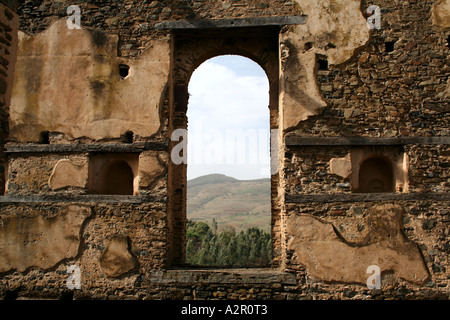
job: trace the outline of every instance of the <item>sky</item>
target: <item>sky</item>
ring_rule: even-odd
[[[216,57],[206,61],[197,68],[191,77],[189,85],[188,124],[188,144],[187,148],[188,174],[188,180],[204,175],[214,173],[221,173],[242,180],[265,178],[270,177],[270,164],[269,149],[270,145],[269,110],[269,85],[267,77],[263,69],[252,60],[239,56],[226,55]]]

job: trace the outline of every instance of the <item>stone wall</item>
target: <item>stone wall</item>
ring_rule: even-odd
[[[407,261],[422,261],[429,274],[422,283],[414,283],[420,272],[409,276],[392,266],[381,267],[383,289],[406,286],[412,296],[423,290],[429,292],[446,292],[448,287],[448,234],[448,146],[448,142],[427,145],[426,137],[448,137],[448,111],[449,101],[446,91],[448,80],[448,27],[433,18],[433,10],[445,12],[443,2],[424,1],[399,3],[374,1],[381,9],[381,29],[372,29],[368,43],[347,62],[319,67],[316,74],[321,93],[328,105],[315,114],[291,129],[287,135],[291,142],[286,150],[284,168],[286,199],[285,221],[288,232],[286,239],[287,261],[294,269],[303,270],[306,262],[306,275],[329,283],[345,279],[347,270],[355,280],[369,266],[368,262],[358,271],[358,263],[366,261],[362,252],[352,259],[353,253],[347,252],[341,268],[337,267],[339,256],[336,252],[344,253],[346,244],[352,250],[371,250],[369,245],[374,223],[368,222],[383,202],[394,206],[391,210],[404,210],[398,219],[398,232],[388,231],[392,224],[383,231],[388,233],[390,246],[395,246],[395,234],[402,234],[401,238],[416,245],[420,253]],[[401,173],[394,177],[396,194],[388,195],[354,194],[359,167],[353,160],[361,148],[380,155],[389,161]],[[376,266],[400,258],[391,256],[382,258],[381,237],[377,242]],[[307,239],[295,234],[296,225],[307,233],[310,227],[317,236]],[[336,239],[340,247],[329,250],[333,268],[328,268],[327,247],[332,249]],[[316,245],[328,241],[328,246],[319,246],[323,252],[317,252]],[[390,216],[386,210],[380,217],[380,221]],[[426,201],[428,194],[433,194],[434,202]],[[330,228],[320,239],[321,229]],[[397,263],[412,271],[415,267]],[[356,139],[339,139],[339,137],[360,137]],[[400,142],[401,137],[409,137],[409,141]],[[370,6],[363,1],[362,8]],[[329,141],[338,142],[334,147]]]
[[[12,87],[13,83],[18,43],[17,33],[19,26],[19,18],[16,13],[18,2],[16,1],[2,1],[0,4],[0,24],[1,28],[0,43],[1,41],[0,64],[0,120],[1,124],[0,131],[0,194],[4,194],[4,188],[6,180],[5,176],[7,160],[4,153],[4,143],[6,142],[9,132],[8,120],[9,116],[8,112],[11,98]]]
[[[5,71],[0,114],[4,194],[0,198],[0,294],[2,298],[151,299],[405,299],[449,298],[449,130],[449,1],[359,1],[267,0],[183,1],[42,1],[23,1],[19,8],[10,1],[0,4],[0,22],[10,21],[12,25],[4,39],[13,46],[17,37],[17,55],[11,48],[11,61],[0,53]],[[186,165],[173,163],[170,152],[178,142],[170,141],[174,130],[187,128],[188,81],[196,67],[211,56],[232,53],[247,56],[262,66],[270,79],[270,126],[277,134],[272,155],[279,170],[272,177],[272,241],[274,254],[271,268],[238,270],[208,269],[188,269],[184,264],[186,208]],[[393,186],[388,192],[361,192],[360,169],[365,160],[375,157],[387,162]],[[98,186],[104,171],[113,163],[123,164],[131,179],[113,178],[131,184],[122,194],[100,194],[105,188]],[[368,29],[366,9],[372,4],[381,7],[381,28]],[[79,5],[81,29],[67,28],[68,6]],[[380,288],[367,288],[368,267],[376,265],[380,270]],[[79,270],[79,283],[68,283],[72,270]]]

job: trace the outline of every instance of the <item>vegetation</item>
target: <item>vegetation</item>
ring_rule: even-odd
[[[206,221],[211,227],[213,218],[217,221],[218,229],[222,230],[225,225],[234,226],[236,232],[245,231],[249,228],[256,227],[269,232],[271,221],[271,186],[270,179],[258,179],[245,181],[219,174],[213,174],[192,179],[188,181],[187,196],[187,217],[192,220],[199,221]]]
[[[271,259],[271,239],[270,234],[256,227],[248,228],[247,230],[237,233],[233,227],[224,228],[219,234],[217,231],[217,222],[213,220],[211,228],[207,223],[188,220],[187,227],[187,244],[186,249],[187,263],[193,265],[223,267],[258,267],[269,266]]]

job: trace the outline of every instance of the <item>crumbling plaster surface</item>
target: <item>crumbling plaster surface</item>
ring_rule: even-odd
[[[50,217],[46,217],[36,212],[32,213],[28,212],[28,216],[13,215],[9,216],[2,216],[0,222],[0,272],[7,272],[12,270],[16,270],[22,272],[32,267],[36,267],[46,269],[53,267],[62,260],[75,257],[78,253],[80,242],[80,233],[83,223],[91,214],[91,210],[89,207],[74,205],[70,205],[60,210],[57,215]]]
[[[288,248],[295,251],[297,261],[306,266],[308,272],[315,278],[322,281],[365,284],[369,275],[367,271],[368,266],[377,265],[382,273],[393,272],[396,277],[417,284],[422,284],[428,279],[429,274],[417,245],[405,237],[401,229],[401,221],[403,209],[400,205],[387,204],[374,206],[370,212],[368,223],[369,231],[364,239],[356,243],[347,240],[339,234],[331,223],[323,222],[311,215],[303,214],[290,216],[287,223],[288,232],[291,236],[288,244]]]
[[[159,155],[153,151],[145,151],[139,154],[139,188],[149,188],[166,172],[166,168],[168,160],[166,155]]]
[[[10,111],[10,140],[23,141],[37,141],[41,131],[62,132],[69,139],[85,137],[97,140],[111,138],[118,138],[127,131],[133,131],[136,135],[147,137],[157,133],[160,127],[160,104],[167,84],[169,72],[169,42],[167,38],[153,41],[152,45],[137,59],[128,59],[117,57],[118,36],[85,29],[69,29],[66,24],[66,20],[55,21],[46,31],[34,36],[19,32],[19,48]],[[119,74],[120,63],[130,65],[129,75],[123,79]]]
[[[436,0],[436,1],[432,8],[432,16],[431,14],[433,24],[439,27],[444,28],[450,28],[450,0]]]
[[[357,49],[365,45],[369,39],[369,30],[366,19],[361,12],[361,0],[325,0],[320,2],[313,0],[302,1],[296,0],[307,20],[306,24],[292,27],[286,32],[281,35],[281,53],[284,60],[282,68],[282,122],[285,129],[289,129],[297,125],[309,116],[317,114],[318,109],[325,107],[326,103],[321,95],[315,78],[316,60],[317,55],[326,56],[329,63],[335,65],[343,63],[352,57]]]
[[[88,164],[86,159],[83,161],[75,162],[69,159],[61,159],[56,164],[49,179],[49,187],[53,190],[57,190],[70,187],[83,188],[87,187],[88,177]]]
[[[115,235],[111,237],[111,238],[106,248],[103,252],[101,256],[99,261],[101,269],[106,276],[111,277],[118,277],[129,271],[134,268],[136,264],[134,259],[129,250],[129,241],[128,237],[124,236]]]
[[[445,30],[450,29],[450,0],[436,0],[435,4],[433,5],[431,15],[432,23],[436,26]],[[439,97],[444,98],[450,98],[450,82],[447,78],[447,85],[446,89],[442,93],[438,94]]]

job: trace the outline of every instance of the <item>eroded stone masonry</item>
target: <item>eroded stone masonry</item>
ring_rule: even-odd
[[[449,214],[450,188],[449,110],[450,102],[450,0],[391,1],[383,0],[278,0],[32,1],[0,1],[0,190],[0,298],[149,299],[448,299],[450,294],[450,218]],[[172,162],[173,152],[181,141],[171,139],[176,129],[187,129],[188,83],[193,72],[204,60],[223,54],[238,54],[256,61],[266,72],[270,86],[270,124],[272,131],[272,162],[276,169],[272,177],[272,266],[264,269],[193,269],[185,264],[186,164]],[[366,282],[379,268],[379,287]],[[68,285],[68,277],[79,279]],[[73,4],[80,10],[67,11]]]

